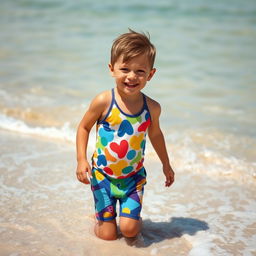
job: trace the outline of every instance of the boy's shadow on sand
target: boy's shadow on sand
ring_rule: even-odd
[[[204,221],[198,220],[198,219],[179,217],[174,217],[170,219],[170,222],[154,222],[149,219],[143,220],[143,224],[142,233],[144,240],[144,246],[147,247],[154,243],[160,242],[167,239],[177,238],[180,237],[185,234],[191,235],[195,235],[198,231],[208,230],[209,228],[208,224]]]

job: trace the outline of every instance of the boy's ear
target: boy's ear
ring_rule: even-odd
[[[150,72],[149,76],[148,77],[147,81],[150,81],[151,79],[154,75],[156,71],[156,70],[154,67]]]
[[[113,76],[113,73],[114,69],[112,65],[113,64],[108,64],[108,65],[110,72],[111,76]]]

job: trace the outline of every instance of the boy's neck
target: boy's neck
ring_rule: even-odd
[[[142,96],[143,95],[141,91],[140,91],[137,93],[132,95],[128,95],[123,93],[116,87],[115,89],[115,93],[119,95],[118,96],[122,99],[123,102],[135,102],[139,100],[141,100]]]
[[[116,87],[115,90],[115,95],[116,95],[115,99],[118,105],[125,113],[133,115],[139,113],[142,108],[144,103],[143,96],[142,92],[140,91],[137,93],[133,95],[128,95],[121,92],[121,94]]]

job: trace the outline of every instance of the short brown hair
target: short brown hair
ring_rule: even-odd
[[[150,41],[150,36],[143,33],[139,33],[129,29],[129,32],[121,35],[117,38],[115,39],[111,49],[111,65],[114,65],[117,60],[120,56],[123,56],[123,60],[124,62],[128,61],[132,58],[136,57],[142,54],[148,55],[148,59],[151,67],[152,69],[155,61],[156,50],[154,46]]]

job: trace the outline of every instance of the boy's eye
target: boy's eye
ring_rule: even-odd
[[[140,74],[144,74],[146,72],[143,70],[138,70],[137,72]]]
[[[128,72],[128,68],[120,68],[120,70],[124,72]]]

